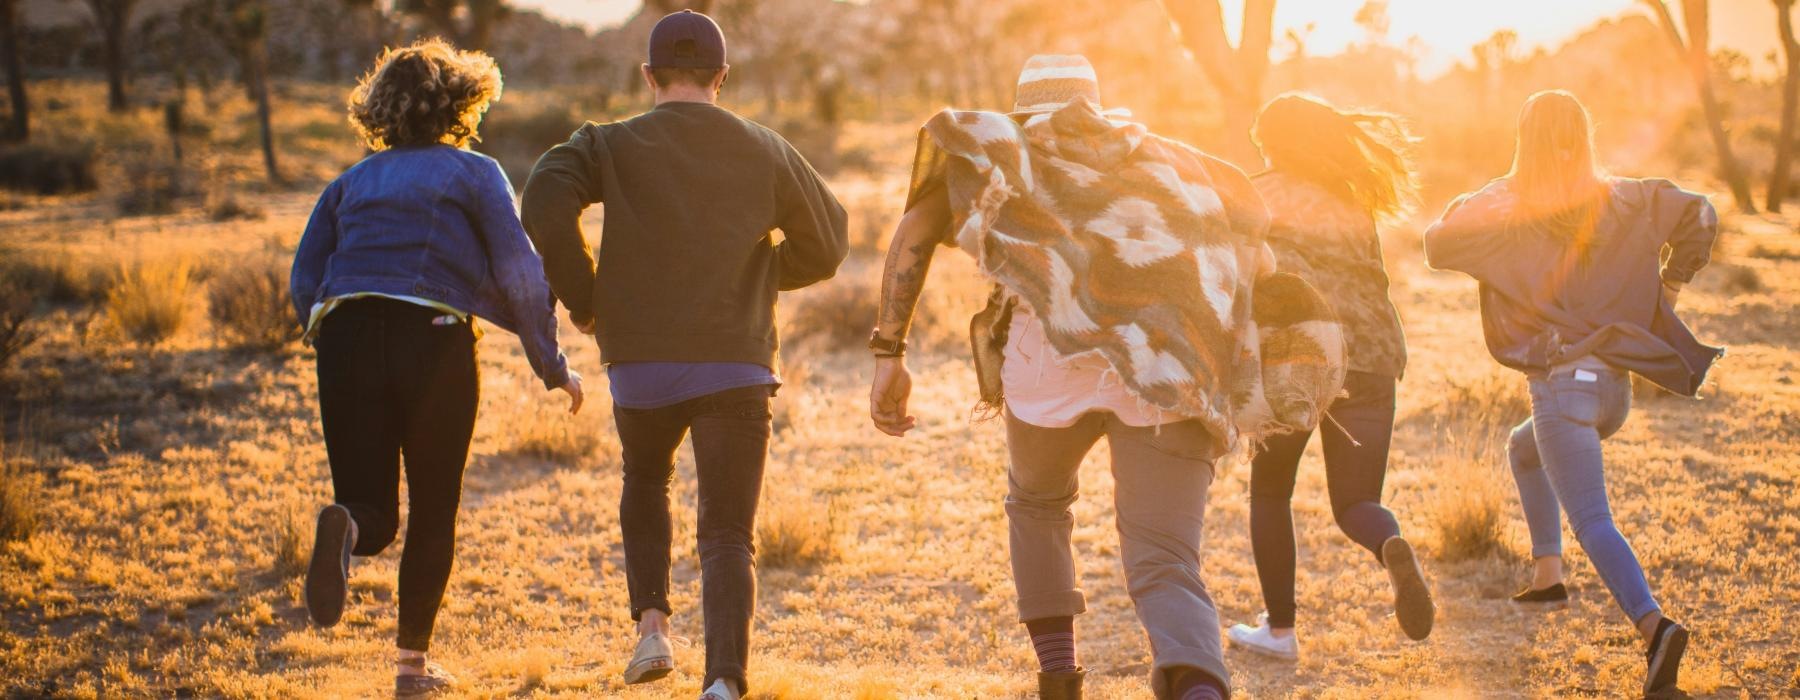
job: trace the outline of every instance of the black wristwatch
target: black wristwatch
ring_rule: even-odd
[[[883,338],[880,334],[880,329],[876,328],[871,334],[868,346],[875,356],[881,358],[895,358],[904,356],[907,345],[904,339],[895,339],[891,340]]]

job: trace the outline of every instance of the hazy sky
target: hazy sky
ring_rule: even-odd
[[[1389,0],[1390,41],[1397,44],[1415,36],[1425,43],[1428,52],[1422,67],[1428,73],[1440,71],[1469,56],[1469,49],[1503,27],[1519,33],[1523,52],[1541,45],[1552,45],[1601,18],[1613,16],[1640,3],[1635,0],[1506,0],[1502,2],[1479,2],[1471,0]],[[1362,0],[1279,0],[1276,19],[1277,57],[1284,51],[1282,37],[1289,28],[1303,31],[1308,24],[1313,26],[1308,42],[1311,54],[1332,54],[1363,37],[1363,31],[1352,20]],[[638,9],[641,0],[514,0],[521,5],[539,8],[553,16],[594,28],[620,22]],[[1723,42],[1734,24],[1759,21],[1760,14],[1751,17],[1723,6],[1750,0],[1729,0],[1715,4],[1715,30]],[[1235,35],[1244,0],[1222,0]],[[1768,49],[1758,46],[1751,48],[1752,59],[1758,61]],[[1768,10],[1767,24],[1773,23],[1772,10]]]

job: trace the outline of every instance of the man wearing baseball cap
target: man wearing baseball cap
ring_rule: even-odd
[[[755,587],[752,534],[771,429],[770,398],[779,384],[774,309],[778,291],[800,289],[832,277],[848,251],[846,213],[809,163],[781,136],[714,103],[728,73],[725,37],[707,15],[685,10],[662,18],[652,31],[643,75],[655,94],[655,108],[631,119],[605,124],[589,123],[539,159],[523,194],[522,219],[542,257],[551,286],[577,327],[596,336],[609,376],[625,474],[620,509],[632,619],[638,621],[640,643],[624,674],[626,683],[650,682],[668,676],[676,666],[669,641],[671,522],[669,498],[675,451],[691,431],[698,484],[698,528],[706,657],[702,700],[738,700],[744,692]],[[600,246],[590,251],[578,220],[584,208],[598,202],[606,208]],[[783,231],[782,243],[771,241],[774,229]]]

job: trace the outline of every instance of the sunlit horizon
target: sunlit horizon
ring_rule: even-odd
[[[1403,46],[1416,37],[1422,45],[1419,68],[1424,75],[1436,75],[1469,58],[1470,49],[1504,28],[1518,33],[1520,50],[1526,54],[1540,47],[1553,47],[1602,20],[1622,15],[1640,4],[1635,0],[1516,0],[1505,4],[1451,3],[1440,0],[1391,0],[1389,7],[1390,27],[1384,38],[1387,43]],[[1277,3],[1273,55],[1278,59],[1293,52],[1292,43],[1285,38],[1290,30],[1304,37],[1310,55],[1333,55],[1370,38],[1354,18],[1362,3],[1356,0],[1282,0]],[[642,5],[641,0],[516,0],[517,4],[542,11],[548,16],[593,30],[609,28],[630,19]],[[1222,0],[1232,36],[1237,36],[1244,0]]]

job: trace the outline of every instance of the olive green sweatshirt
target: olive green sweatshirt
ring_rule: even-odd
[[[578,323],[593,319],[604,362],[747,362],[775,368],[778,343],[773,314],[778,292],[805,287],[832,277],[847,253],[847,216],[820,176],[788,142],[773,131],[722,108],[704,103],[670,102],[631,119],[607,124],[588,123],[539,159],[523,192],[522,222],[542,258],[553,291]],[[583,210],[595,202],[604,206],[604,223],[596,254],[587,244],[578,220]],[[775,244],[771,234],[779,228],[784,240]]]

